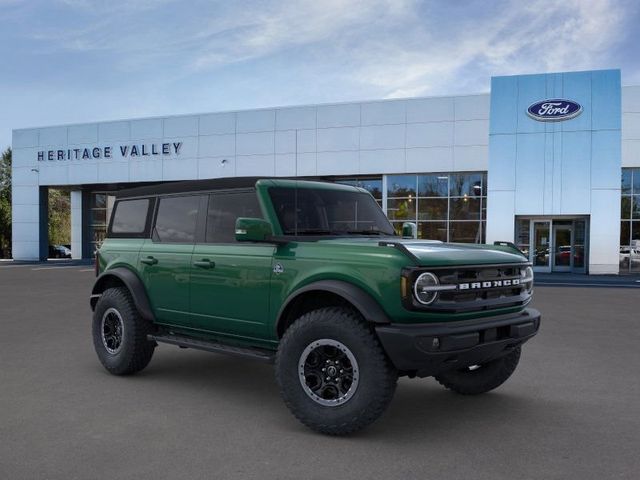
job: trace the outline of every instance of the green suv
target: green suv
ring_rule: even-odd
[[[338,436],[366,427],[383,413],[394,393],[398,376],[433,377],[445,387],[462,394],[478,394],[497,388],[513,373],[520,359],[521,345],[539,331],[540,312],[526,307],[532,297],[533,271],[525,257],[511,244],[488,245],[452,244],[414,239],[415,224],[403,225],[403,233],[412,238],[398,236],[373,197],[365,189],[337,184],[285,179],[236,178],[182,182],[124,190],[117,194],[106,238],[96,257],[97,278],[89,301],[93,310],[93,342],[100,360],[109,373],[126,376],[146,368],[158,343],[230,354],[275,363],[276,379],[286,405],[301,422],[317,431]]]

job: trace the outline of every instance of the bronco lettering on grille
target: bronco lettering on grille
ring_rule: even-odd
[[[499,288],[516,286],[520,285],[520,278],[513,278],[511,279],[497,280],[478,282],[474,282],[462,283],[458,284],[458,290],[469,290],[480,289]]]

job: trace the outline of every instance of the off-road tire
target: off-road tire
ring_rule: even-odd
[[[435,379],[442,385],[448,389],[463,395],[475,395],[485,393],[498,387],[504,383],[513,373],[518,365],[521,353],[521,348],[517,347],[513,351],[506,355],[481,365],[477,369],[471,370],[467,368],[463,369],[446,372],[436,376]]]
[[[151,323],[141,317],[128,290],[123,287],[105,289],[95,307],[92,324],[92,332],[94,347],[101,363],[109,372],[115,375],[129,375],[140,371],[146,367],[151,359],[156,345],[154,341],[147,341],[147,334],[151,332]],[[110,309],[115,309],[121,317],[124,324],[124,331],[122,336],[121,345],[117,353],[110,353],[103,342],[102,333],[102,323],[103,315]]]
[[[276,379],[285,403],[296,418],[311,429],[324,434],[333,435],[345,435],[364,428],[380,417],[392,399],[397,383],[398,373],[388,359],[370,325],[365,322],[357,312],[346,308],[336,307],[328,307],[306,313],[296,320],[286,331],[280,343],[275,364]],[[351,397],[342,404],[329,406],[322,405],[313,400],[303,388],[298,367],[305,349],[314,342],[321,339],[327,339],[339,342],[348,348],[358,363],[359,377],[357,387]]]

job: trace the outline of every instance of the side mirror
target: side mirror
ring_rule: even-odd
[[[269,237],[273,235],[273,230],[271,224],[265,220],[257,218],[248,218],[240,217],[236,219],[235,228],[235,237],[237,242],[265,242]]]
[[[416,223],[410,222],[406,222],[402,224],[402,237],[405,238],[410,238],[414,239],[417,238],[417,227]]]

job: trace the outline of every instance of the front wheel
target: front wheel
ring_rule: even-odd
[[[506,355],[483,364],[468,367],[443,373],[434,377],[438,382],[445,387],[457,393],[465,395],[473,395],[485,393],[498,387],[504,383],[512,374],[518,365],[522,348],[518,347]]]
[[[293,414],[304,424],[318,432],[333,435],[345,435],[361,429],[373,422],[383,413],[393,396],[397,381],[397,372],[385,355],[374,333],[355,311],[343,308],[329,307],[310,312],[300,317],[285,333],[281,341],[276,358],[276,378],[284,401]]]

